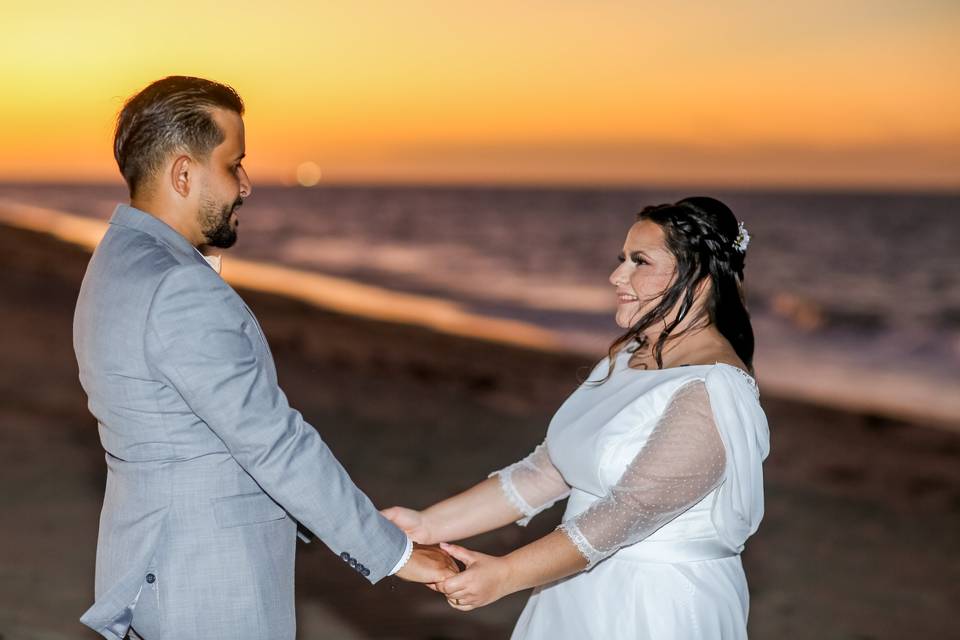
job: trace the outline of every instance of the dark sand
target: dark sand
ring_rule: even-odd
[[[772,430],[772,453],[766,464],[768,514],[743,555],[752,594],[750,629],[754,638],[960,638],[960,433],[763,397]],[[419,507],[466,487],[526,453],[541,440],[551,413],[576,385],[578,371],[588,363],[577,357],[533,352],[433,333],[427,330],[336,315],[272,295],[244,294],[269,336],[284,387],[293,404],[317,427],[356,480],[379,505],[402,504]],[[87,252],[42,235],[0,226],[0,487],[0,637],[7,639],[94,638],[76,620],[92,600],[95,539],[105,474],[103,454],[77,378],[70,337],[73,306],[86,261]],[[299,548],[297,583],[301,638],[506,638],[528,595],[518,594],[471,614],[455,613],[430,591],[389,578],[372,588],[318,542]],[[553,529],[561,514],[556,507],[525,529],[510,527],[467,544],[498,554]]]

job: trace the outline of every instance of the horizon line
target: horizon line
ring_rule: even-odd
[[[254,182],[254,188],[318,190],[325,188],[411,189],[540,190],[597,190],[630,191],[639,190],[664,191],[700,189],[728,193],[802,193],[883,195],[914,194],[960,196],[960,185],[926,184],[831,183],[817,184],[762,182],[737,184],[701,182],[686,182],[564,181],[507,180],[503,181],[473,180],[405,180],[391,179],[369,180],[325,180],[311,186],[304,186],[292,181],[265,179]],[[0,187],[108,187],[127,188],[122,180],[94,179],[8,178],[0,177]]]

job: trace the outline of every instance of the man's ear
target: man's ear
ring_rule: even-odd
[[[195,165],[192,159],[187,155],[181,155],[176,158],[172,164],[169,176],[172,188],[183,198],[189,197],[193,184],[196,179],[195,172]]]

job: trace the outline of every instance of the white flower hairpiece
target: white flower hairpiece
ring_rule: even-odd
[[[742,221],[738,222],[738,234],[732,245],[741,253],[745,253],[750,241],[750,235]]]

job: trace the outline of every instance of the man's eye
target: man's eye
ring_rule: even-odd
[[[626,260],[625,256],[623,254],[619,254],[617,257],[617,261],[620,263],[624,263]]]

